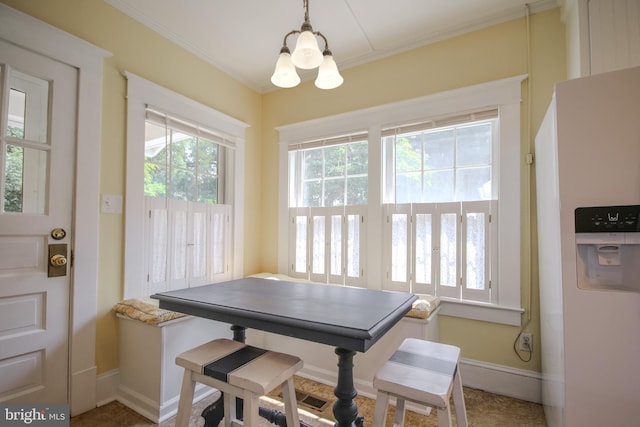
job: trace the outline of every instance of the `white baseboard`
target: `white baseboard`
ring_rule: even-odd
[[[539,372],[530,371],[469,359],[462,358],[460,361],[462,382],[464,386],[535,403],[541,403],[542,376]]]
[[[541,373],[513,368],[495,364],[463,358],[460,362],[463,385],[468,387],[535,403],[541,403]],[[177,411],[177,402],[166,402],[162,408],[145,397],[138,394],[119,385],[119,370],[114,370],[97,376],[97,405],[101,406],[112,401],[117,400],[135,411],[155,422],[161,422],[173,416]],[[306,364],[298,374],[302,377],[332,386],[337,383],[337,373]],[[376,399],[376,392],[371,382],[356,379],[354,385],[360,396]],[[215,391],[207,387],[197,388],[194,401],[198,401]]]
[[[96,404],[96,367],[94,366],[78,372],[71,373],[71,389],[72,393],[71,400],[71,416],[74,416],[90,410],[94,408]]]
[[[120,374],[118,369],[115,369],[99,375],[98,374],[96,384],[96,401],[98,407],[105,405],[115,400],[116,400],[118,387],[120,380]]]
[[[485,362],[462,358],[460,362],[461,375],[464,386],[535,403],[541,403],[541,373],[523,370]],[[328,385],[335,385],[337,381],[337,372],[329,371],[312,366],[306,365],[298,375]],[[376,395],[372,382],[355,379],[354,384],[360,395],[375,399]]]
[[[160,423],[176,415],[178,406],[178,398],[172,399],[161,404],[152,400],[145,396],[125,386],[121,385],[119,380],[120,374],[117,369],[98,376],[97,385],[98,406],[102,406],[115,400],[119,402],[152,421],[156,423]],[[216,390],[198,383],[194,393],[194,403],[195,403],[216,392]]]

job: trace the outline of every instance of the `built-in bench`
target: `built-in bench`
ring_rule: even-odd
[[[231,337],[231,332],[227,324],[159,309],[155,300],[126,300],[114,306],[119,326],[119,383],[116,399],[157,424],[177,414],[183,371],[180,367],[175,365],[175,359],[177,355],[191,348],[216,338]],[[215,391],[208,387],[200,386],[195,391],[196,400],[200,400]]]

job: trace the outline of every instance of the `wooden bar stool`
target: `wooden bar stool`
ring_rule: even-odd
[[[454,346],[417,339],[409,338],[404,341],[388,361],[384,363],[374,377],[373,384],[378,391],[374,416],[373,427],[383,427],[386,419],[389,397],[394,395],[397,399],[394,426],[402,426],[404,420],[405,404],[406,400],[437,408],[438,422],[439,427],[451,427],[450,397],[452,392],[455,408],[457,427],[467,427],[467,420],[461,379],[459,369],[460,348]]]
[[[188,427],[196,382],[204,384],[217,389],[224,393],[225,426],[242,425],[249,427],[257,427],[259,414],[259,397],[267,394],[281,384],[287,424],[293,427],[299,426],[299,422],[293,376],[303,365],[302,359],[291,355],[269,351],[227,339],[216,339],[180,354],[176,358],[176,364],[185,368],[175,427]],[[244,402],[243,421],[237,420],[235,397],[242,398]]]

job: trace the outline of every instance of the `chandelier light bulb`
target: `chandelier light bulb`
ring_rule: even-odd
[[[282,88],[289,88],[297,86],[300,82],[300,78],[291,59],[291,56],[287,48],[283,48],[278,58],[274,72],[271,78],[271,82],[275,85]]]
[[[310,31],[302,31],[297,39],[296,46],[291,57],[294,65],[299,68],[304,69],[312,69],[317,67],[323,62],[323,56],[318,46],[317,40],[314,34]]]
[[[319,66],[318,75],[315,81],[315,86],[321,89],[333,89],[339,87],[344,81],[338,70],[337,66],[330,51],[327,55],[325,51],[324,59],[321,65]]]

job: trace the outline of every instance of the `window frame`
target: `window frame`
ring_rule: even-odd
[[[200,123],[223,134],[228,141],[234,145],[234,161],[227,172],[233,178],[227,181],[225,191],[227,203],[232,205],[233,228],[231,238],[232,278],[241,277],[243,272],[242,256],[244,241],[243,229],[244,213],[245,129],[250,126],[245,123],[173,91],[142,78],[125,70],[124,75],[127,80],[127,103],[125,209],[124,299],[146,297],[146,267],[144,257],[144,149],[146,110],[148,106],[153,106],[176,117],[184,117],[196,123]]]
[[[326,175],[326,149],[354,144],[365,144],[368,151],[369,143],[367,133],[354,133],[321,140],[305,141],[288,147],[289,151],[287,166],[289,173],[288,201],[290,219],[289,244],[290,249],[287,275],[315,282],[364,287],[365,283],[365,271],[361,262],[366,259],[366,249],[364,227],[366,208],[366,203],[329,206],[304,206],[305,181],[320,181],[322,188],[322,205],[326,202],[324,195],[327,182],[340,180],[344,185],[344,202],[349,202],[348,197],[349,179],[363,177],[368,180],[368,168],[363,172],[349,174],[349,164],[348,149],[345,153],[344,172],[336,177]],[[307,150],[321,150],[322,162],[322,176],[305,180],[304,173]],[[306,243],[304,254],[306,265],[304,269],[300,269],[298,265],[299,250],[298,245],[298,229],[300,218],[305,218],[306,229],[304,238]],[[358,236],[357,246],[358,250],[357,275],[349,275],[349,269],[352,259],[350,251],[349,231],[357,232]],[[333,219],[340,218],[339,237],[336,242],[333,235],[334,227]],[[323,253],[323,262],[319,272],[316,265],[316,250]],[[322,241],[318,242],[314,237],[318,235],[315,229],[319,226],[324,230]],[[332,269],[335,256],[339,254],[340,262],[337,266],[338,274]],[[358,217],[358,222],[353,228],[349,221],[350,217]]]
[[[369,203],[367,207],[366,235],[369,256],[365,262],[367,274],[366,286],[375,289],[381,289],[384,275],[382,254],[383,238],[380,232],[383,226],[382,187],[389,183],[383,182],[382,144],[370,141],[381,141],[382,129],[401,123],[417,122],[433,117],[440,117],[497,106],[499,113],[499,152],[495,154],[499,165],[498,210],[498,270],[496,275],[499,285],[494,303],[478,303],[443,299],[441,314],[512,325],[520,325],[523,311],[521,304],[521,246],[521,199],[520,178],[522,161],[521,156],[521,109],[522,83],[528,76],[520,75],[513,77],[342,114],[278,127],[280,138],[280,165],[288,165],[288,154],[289,146],[305,141],[366,130],[369,135]],[[289,248],[288,225],[288,167],[280,167],[279,175],[278,271],[287,272]]]

